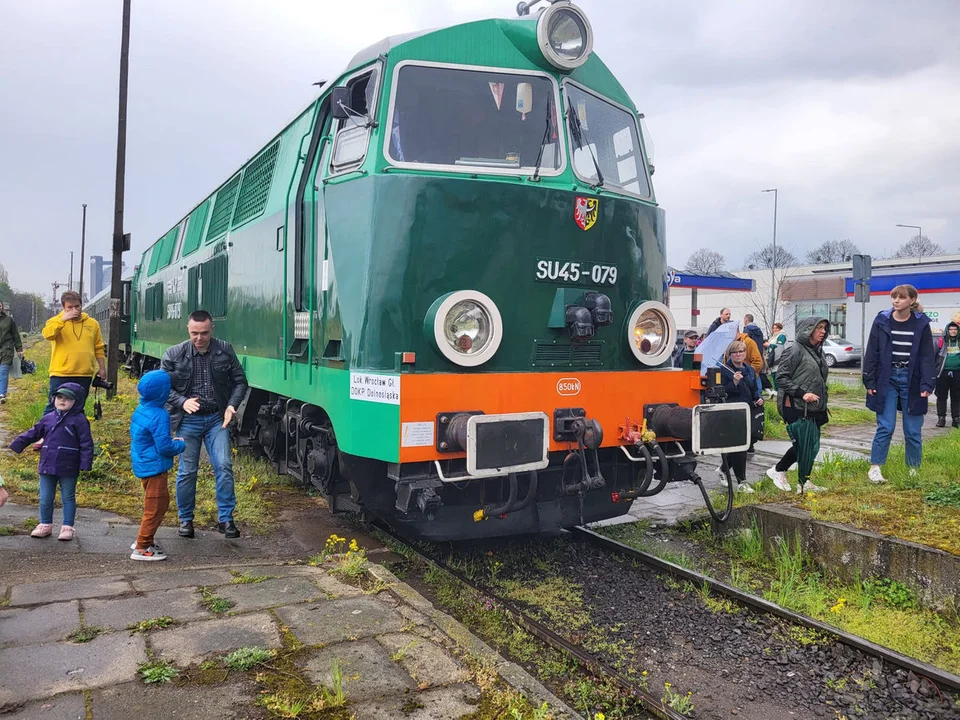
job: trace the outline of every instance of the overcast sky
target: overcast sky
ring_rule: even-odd
[[[670,0],[580,0],[595,29],[595,48],[645,113],[656,148],[654,185],[667,215],[668,257],[679,268],[699,246],[722,250],[730,270],[772,236],[773,196],[761,189],[779,188],[778,241],[800,255],[828,239],[849,238],[865,252],[891,253],[914,232],[895,224],[922,225],[924,234],[954,253],[960,249],[960,0]],[[146,247],[238,167],[315,97],[314,82],[337,74],[355,51],[387,35],[514,13],[513,0],[367,0],[362,3],[303,0],[135,0],[132,19],[125,229],[135,240],[126,261],[131,268]],[[0,17],[0,258],[15,288],[50,294],[52,281],[66,282],[72,249],[79,264],[81,204],[88,203],[87,254],[108,254],[112,230],[121,0],[1,0]]]

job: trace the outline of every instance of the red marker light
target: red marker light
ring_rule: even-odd
[[[416,353],[412,352],[403,352],[401,356],[401,364],[415,364],[416,360]]]
[[[618,492],[612,492],[611,495],[611,501],[615,504],[620,502],[620,493]]]

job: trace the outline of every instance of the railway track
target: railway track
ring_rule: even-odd
[[[960,677],[931,665],[920,661],[790,610],[697,572],[679,566],[614,540],[582,527],[577,527],[571,531],[575,536],[609,552],[620,554],[699,586],[707,585],[711,590],[730,598],[740,604],[784,619],[792,623],[812,629],[834,638],[845,645],[878,659],[936,683],[939,688],[960,694]]]
[[[605,558],[588,557],[561,569],[562,579],[600,593],[586,601],[601,617],[591,614],[592,622],[610,627],[627,618],[627,627],[618,638],[634,638],[636,667],[648,667],[669,679],[697,688],[696,717],[712,717],[734,713],[746,718],[817,717],[960,718],[960,677],[793,612],[725,584],[579,527],[566,536],[571,546],[560,551],[572,558],[588,554],[575,548],[588,546]],[[631,665],[594,652],[571,639],[570,628],[552,627],[484,582],[476,582],[435,553],[422,550],[387,532],[391,537],[426,562],[438,567],[509,615],[519,625],[551,647],[572,657],[595,677],[609,679],[654,717],[676,719],[686,717],[652,695]],[[676,598],[659,578],[664,574],[737,604],[736,629],[723,629],[731,617],[689,607],[688,599]],[[815,633],[820,647],[792,649],[777,640],[795,630]],[[783,693],[785,714],[772,713],[765,698]],[[679,635],[689,638],[688,647],[678,650],[667,639]],[[848,675],[861,685],[846,693],[841,690]],[[497,551],[499,558],[518,552],[514,545]],[[773,658],[761,658],[762,651],[772,649]],[[710,662],[724,670],[711,675]],[[617,611],[603,616],[603,608],[617,607]],[[745,655],[749,662],[739,667]]]

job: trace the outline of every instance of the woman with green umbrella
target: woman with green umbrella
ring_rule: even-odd
[[[779,413],[786,423],[792,444],[777,464],[766,472],[778,489],[791,491],[786,472],[796,462],[798,466],[799,481],[796,492],[820,492],[826,489],[812,483],[809,478],[814,461],[819,450],[820,427],[828,421],[827,406],[828,395],[827,384],[828,369],[822,350],[822,344],[830,330],[830,323],[826,318],[813,316],[798,320],[796,328],[796,341],[786,347],[777,370],[777,405]]]

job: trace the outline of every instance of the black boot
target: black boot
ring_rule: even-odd
[[[239,538],[240,534],[233,520],[218,523],[218,531],[226,537],[224,538]]]
[[[938,421],[937,419],[936,427],[940,428],[945,427],[945,416],[938,416]]]
[[[192,521],[181,521],[179,526],[178,535],[181,537],[190,538],[194,538],[194,527]]]
[[[960,428],[960,417],[959,417],[954,416],[952,420],[952,427],[955,428]]]

